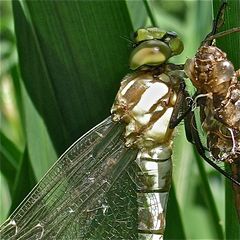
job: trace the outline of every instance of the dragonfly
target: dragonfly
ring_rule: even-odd
[[[200,119],[201,126],[197,125],[196,116],[193,111],[185,117],[186,125],[185,123],[186,134],[189,141],[195,144],[200,155],[219,171],[232,181],[233,188],[235,195],[235,203],[239,220],[240,222],[240,83],[238,79],[240,76],[240,70],[235,71],[233,64],[227,59],[227,54],[216,46],[214,40],[219,37],[232,33],[240,32],[240,26],[217,34],[217,30],[221,27],[224,22],[224,13],[226,9],[227,3],[223,2],[219,10],[213,25],[212,30],[203,41],[194,58],[187,60],[185,67],[185,72],[197,90],[194,96],[194,108],[199,105],[199,110],[198,114]],[[198,133],[203,131],[207,139],[205,146]],[[223,165],[221,168],[223,162],[226,166]]]
[[[180,54],[183,50],[183,43],[175,32],[163,31],[157,28],[138,29],[135,35],[134,47],[130,56],[130,69],[134,71],[124,77],[111,110],[111,115],[76,141],[58,160],[20,205],[0,228],[1,239],[120,239],[118,231],[127,233],[124,239],[162,239],[166,223],[166,211],[168,196],[171,184],[172,164],[171,158],[172,152],[173,129],[169,128],[172,113],[178,111],[178,94],[183,84],[183,65],[177,65],[167,62],[171,57]],[[132,191],[128,193],[136,199],[133,209],[131,203],[126,206],[118,206],[116,199],[125,198],[120,195],[109,196],[109,192],[114,189],[116,183],[124,174],[130,177],[132,184]],[[129,217],[123,218],[114,213],[117,208],[132,213]],[[105,215],[110,215],[112,220],[108,223],[104,222]],[[109,224],[108,232],[101,229],[102,224]],[[133,226],[134,221],[138,223]]]

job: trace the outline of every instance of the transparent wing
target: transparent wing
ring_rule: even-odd
[[[130,219],[124,219],[123,215],[113,215],[115,201],[118,201],[118,206],[120,206],[119,201],[129,201],[130,213],[137,204],[135,203],[131,204],[131,198],[124,199],[125,193],[121,200],[121,187],[119,195],[115,195],[111,194],[115,187],[114,185],[116,181],[134,171],[134,160],[137,154],[137,150],[128,149],[124,146],[124,142],[122,136],[124,125],[112,122],[110,116],[101,123],[92,129],[74,143],[58,160],[4,224],[0,228],[1,239],[91,239],[99,239],[102,230],[103,237],[106,230],[101,229],[105,220],[105,225],[109,223],[109,233],[114,224],[118,226],[124,225],[126,230]],[[138,216],[132,216],[130,220],[134,223],[133,219]],[[122,183],[122,192],[126,187]],[[134,190],[128,194],[134,196]],[[117,212],[126,211],[126,209],[121,209]],[[117,236],[114,232],[111,234]],[[104,217],[108,214],[108,218]],[[129,168],[126,174],[127,167]]]

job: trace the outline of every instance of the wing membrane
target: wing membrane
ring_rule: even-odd
[[[115,182],[123,173],[128,165],[136,158],[137,150],[126,149],[122,137],[124,126],[121,124],[114,124],[109,117],[78,140],[64,153],[32,191],[18,208],[2,226],[0,230],[2,239],[63,239],[80,239],[85,238],[89,228],[93,225],[97,215],[104,213],[108,207],[107,202],[107,194]]]

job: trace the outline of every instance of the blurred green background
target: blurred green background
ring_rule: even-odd
[[[66,148],[85,132],[109,115],[110,108],[122,77],[128,72],[128,57],[132,47],[126,39],[131,37],[131,33],[139,27],[156,25],[163,29],[177,32],[183,41],[185,49],[181,56],[174,57],[171,61],[175,63],[184,63],[187,58],[193,57],[202,40],[211,29],[212,17],[212,1],[202,0],[182,1],[178,0],[124,1],[75,1],[17,1],[6,1],[0,1],[1,21],[1,60],[0,64],[1,72],[0,80],[1,96],[0,102],[1,106],[1,158],[0,187],[1,191],[0,202],[1,206],[0,222],[4,221],[8,215],[20,202]],[[224,180],[215,170],[202,163],[190,144],[186,142],[183,126],[179,126],[176,131],[174,143],[174,168],[173,172],[174,186],[169,202],[166,239],[237,239],[237,229],[236,216],[232,224],[236,227],[226,233],[227,219],[232,216],[225,215],[225,201]],[[229,11],[239,9],[239,3],[235,1],[229,1]],[[235,26],[240,23],[236,17]],[[175,225],[180,223],[183,228]],[[215,9],[220,4],[218,0]],[[233,203],[231,198],[229,204]]]

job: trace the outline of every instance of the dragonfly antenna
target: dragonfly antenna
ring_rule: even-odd
[[[134,41],[133,41],[125,36],[121,36],[119,37],[127,41],[132,44],[134,44]]]

